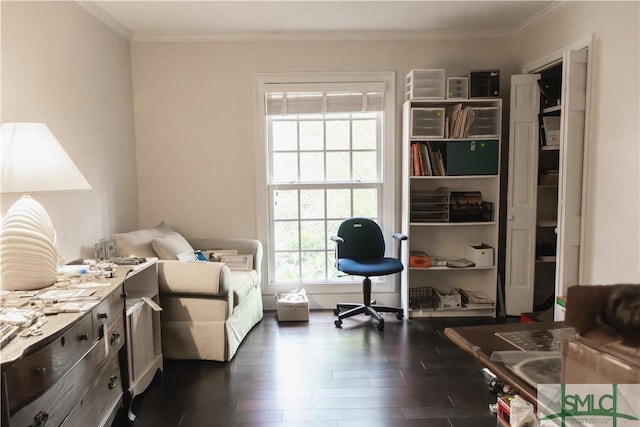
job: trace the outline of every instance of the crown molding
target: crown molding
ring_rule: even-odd
[[[115,19],[92,1],[75,0],[76,5],[77,4],[88,12],[106,25],[118,34],[124,38],[128,40],[132,40],[133,33],[117,21]]]
[[[511,35],[516,35],[525,30],[532,25],[537,22],[550,15],[556,13],[560,9],[564,7],[567,2],[562,0],[558,0],[553,3],[540,11],[526,20],[512,31]]]
[[[296,32],[239,32],[200,34],[135,34],[131,37],[132,42],[230,42],[237,41],[241,42],[280,41],[400,41],[423,40],[445,40],[489,38],[499,38],[511,33],[505,32],[466,33],[458,32],[420,32],[398,31],[340,31],[312,32],[298,31]]]
[[[277,32],[233,32],[200,34],[150,33],[133,33],[121,24],[92,1],[80,0],[75,0],[76,3],[124,38],[133,42],[233,42],[304,41],[390,41],[451,40],[492,39],[516,35],[535,23],[565,6],[566,1],[558,0],[525,21],[514,29],[506,31],[468,32],[448,31],[429,32],[417,31],[299,31]]]

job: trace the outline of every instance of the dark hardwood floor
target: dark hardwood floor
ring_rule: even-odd
[[[217,426],[333,426],[400,427],[409,426],[432,427],[494,427],[497,419],[489,413],[488,404],[495,403],[495,397],[488,389],[485,375],[471,357],[452,344],[441,332],[449,325],[492,323],[495,319],[412,319],[402,322],[391,315],[385,315],[385,330],[380,332],[365,315],[345,319],[341,330],[333,325],[335,317],[331,311],[312,311],[309,323],[277,323],[274,312],[265,312],[265,318],[247,337],[233,360],[228,363],[200,361],[165,361],[165,372],[157,375],[148,389],[134,400],[133,409],[138,418],[130,423],[121,410],[112,426],[123,427],[180,426],[184,427]]]

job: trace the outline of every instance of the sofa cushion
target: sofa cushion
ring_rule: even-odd
[[[126,257],[130,256],[149,257],[156,257],[157,255],[153,248],[152,243],[153,239],[164,236],[170,233],[174,232],[166,223],[161,222],[157,227],[148,229],[142,229],[126,233],[120,233],[112,234],[112,238],[114,239],[118,256]]]
[[[234,306],[236,306],[244,301],[244,300],[255,287],[258,282],[258,276],[255,270],[249,271],[230,271],[231,285],[234,295]]]
[[[152,246],[159,259],[168,260],[173,260],[178,259],[179,254],[187,252],[194,252],[193,248],[182,235],[176,232],[172,232],[161,237],[157,237],[152,240]]]
[[[627,340],[640,343],[640,286],[636,285],[630,285],[622,287],[618,287],[612,290],[608,295],[601,314],[601,321],[606,324]]]

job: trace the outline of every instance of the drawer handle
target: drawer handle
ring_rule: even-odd
[[[116,331],[114,331],[111,336],[111,341],[110,339],[111,346],[120,342],[120,334]]]
[[[34,422],[28,427],[44,427],[48,419],[48,413],[41,411],[35,416],[34,417]]]
[[[89,339],[88,334],[81,334],[79,335],[78,336],[78,340],[81,341],[88,341]]]
[[[108,317],[108,313],[104,312],[102,313],[98,313],[97,318],[100,319],[107,319]]]
[[[115,375],[114,375],[110,377],[108,383],[108,387],[110,390],[115,388],[116,382],[117,384],[118,377]]]
[[[47,371],[46,367],[38,367],[31,370],[33,376],[40,376],[42,377],[46,375]]]

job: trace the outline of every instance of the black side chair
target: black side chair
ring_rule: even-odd
[[[364,304],[344,303],[339,303],[334,311],[338,318],[335,322],[336,327],[341,327],[342,319],[360,314],[370,315],[379,322],[377,326],[379,330],[384,330],[384,321],[380,313],[395,313],[399,320],[403,318],[403,312],[401,308],[377,305],[371,299],[371,282],[370,277],[388,275],[403,271],[403,266],[400,260],[395,258],[385,257],[385,245],[382,231],[375,221],[365,218],[350,218],[341,223],[336,236],[331,236],[331,240],[336,242],[336,269],[348,275],[364,276],[363,284]],[[408,239],[405,234],[395,233],[392,238],[400,241]]]

